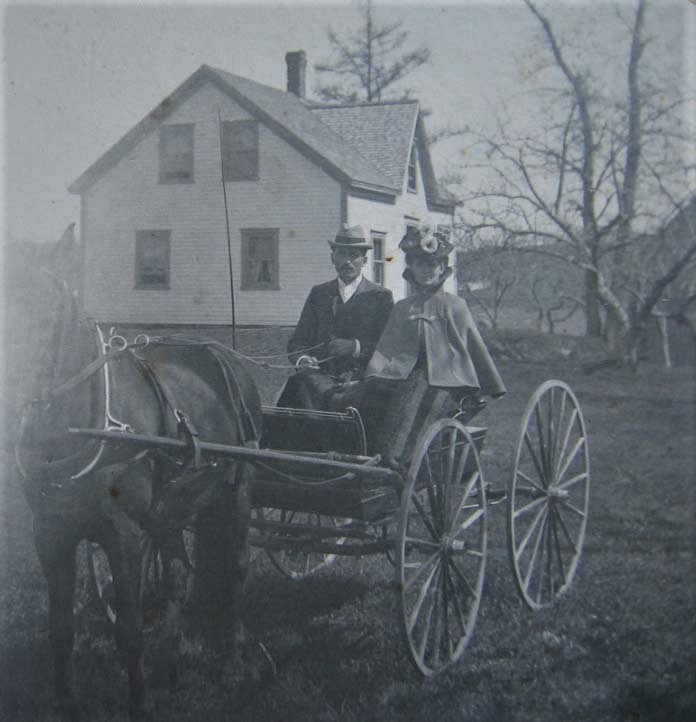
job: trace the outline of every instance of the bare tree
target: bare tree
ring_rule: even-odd
[[[678,241],[644,230],[659,227],[666,217],[682,210],[694,193],[684,149],[688,139],[682,116],[684,99],[651,81],[650,69],[644,66],[646,1],[638,0],[630,18],[624,22],[627,32],[625,74],[622,91],[604,89],[588,69],[579,67],[578,54],[570,51],[551,22],[531,0],[523,0],[539,24],[550,62],[546,70],[554,85],[540,89],[538,99],[545,109],[546,125],[532,131],[517,133],[512,125],[500,122],[494,132],[476,135],[473,142],[485,151],[484,167],[494,174],[488,185],[464,198],[473,232],[502,234],[524,252],[547,254],[583,270],[587,335],[599,335],[613,326],[616,350],[635,364],[638,345],[650,315],[666,291],[693,263],[696,256],[696,233],[682,234]]]
[[[408,32],[402,29],[403,25],[400,21],[382,25],[376,22],[370,0],[368,0],[361,11],[362,21],[358,31],[342,36],[329,27],[328,37],[332,47],[332,58],[314,66],[317,73],[337,78],[337,83],[317,84],[315,91],[322,100],[328,101],[351,102],[362,100],[370,102],[382,100],[386,90],[390,89],[410,73],[428,61],[431,52],[425,46],[402,53],[402,48],[408,36]],[[406,91],[401,93],[401,98],[409,95]]]

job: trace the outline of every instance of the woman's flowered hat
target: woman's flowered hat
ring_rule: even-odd
[[[410,226],[399,244],[400,249],[408,256],[421,255],[430,256],[439,260],[446,258],[453,249],[453,244],[450,243],[448,230],[443,228],[438,228],[434,229],[428,226],[422,226],[418,227]]]

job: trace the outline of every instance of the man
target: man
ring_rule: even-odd
[[[290,359],[299,372],[289,379],[278,402],[279,406],[312,409],[329,409],[332,392],[346,382],[362,378],[364,371],[393,307],[393,297],[389,290],[366,279],[362,275],[368,249],[373,247],[359,226],[341,229],[331,242],[331,259],[337,273],[336,279],[313,287],[305,303],[297,327],[287,346]]]

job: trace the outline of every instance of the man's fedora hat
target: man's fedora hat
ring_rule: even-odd
[[[365,238],[364,230],[361,226],[357,225],[352,227],[344,226],[338,231],[334,240],[328,242],[333,249],[339,248],[347,248],[368,249],[372,248],[372,244],[370,240]]]

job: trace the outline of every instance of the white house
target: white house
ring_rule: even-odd
[[[305,53],[287,53],[288,91],[283,91],[203,65],[79,177],[69,188],[81,197],[81,233],[83,253],[83,300],[86,312],[100,321],[139,324],[229,324],[231,319],[230,266],[233,273],[237,324],[295,325],[310,286],[333,276],[328,243],[342,224],[361,224],[371,235],[375,245],[365,275],[389,287],[397,300],[407,293],[398,243],[410,223],[451,224],[454,203],[438,193],[417,101],[319,105],[304,98]],[[226,215],[221,174],[228,203]]]

